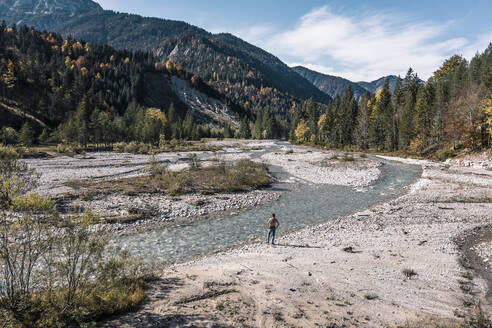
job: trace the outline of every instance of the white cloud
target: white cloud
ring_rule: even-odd
[[[373,80],[388,74],[399,74],[404,75],[410,66],[424,79],[428,78],[446,58],[456,53],[465,55],[468,59],[478,50],[483,50],[492,39],[492,33],[485,35],[473,42],[461,37],[445,38],[444,35],[451,26],[452,22],[440,24],[429,22],[418,22],[394,13],[379,13],[356,17],[334,13],[327,5],[314,10],[302,17],[295,28],[275,33],[271,27],[259,26],[235,32],[241,37],[266,49],[287,62],[300,64],[325,73],[341,76],[355,81],[364,80]]]

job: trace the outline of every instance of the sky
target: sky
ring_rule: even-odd
[[[409,67],[413,68],[423,80],[429,78],[445,59],[457,53],[470,60],[478,51],[482,52],[492,40],[492,0],[478,0],[459,1],[451,0],[370,0],[334,0],[330,1],[310,0],[250,0],[244,1],[222,0],[96,0],[103,8],[148,16],[185,21],[214,33],[226,32],[231,33],[273,54],[290,66],[301,65],[323,73],[339,76],[355,81],[371,81],[390,74],[404,76]]]

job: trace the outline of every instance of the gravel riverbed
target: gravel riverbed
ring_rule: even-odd
[[[170,268],[163,273],[162,280],[152,286],[148,303],[136,313],[118,318],[105,324],[108,327],[209,327],[213,326],[286,327],[394,327],[408,324],[416,327],[427,326],[432,319],[440,323],[451,322],[456,323],[474,312],[473,304],[481,303],[486,317],[491,314],[492,307],[485,295],[490,287],[490,281],[464,268],[460,262],[462,254],[455,241],[472,229],[492,223],[492,172],[485,169],[421,161],[392,158],[399,161],[417,163],[423,166],[423,177],[410,188],[409,193],[399,198],[346,217],[342,217],[280,238],[277,245],[253,244]],[[490,239],[481,243],[475,248],[485,259],[492,253]],[[186,300],[178,304],[175,300]]]

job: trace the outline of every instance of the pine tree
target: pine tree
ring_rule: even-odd
[[[245,139],[249,139],[251,137],[251,133],[250,129],[249,124],[246,118],[241,121],[239,129],[239,138]]]
[[[421,150],[429,145],[432,129],[432,119],[434,115],[434,110],[435,92],[434,87],[432,83],[428,83],[425,87],[420,89],[418,93],[417,98],[415,112],[415,132],[418,137],[421,144]]]
[[[414,112],[416,103],[416,99],[418,91],[420,87],[420,81],[417,75],[412,71],[414,70],[410,68],[408,71],[404,81],[404,99],[402,112],[400,121],[399,126],[399,140],[398,144],[400,149],[406,149],[409,145],[415,134],[414,127]]]
[[[193,126],[193,117],[191,113],[191,111],[188,111],[182,126],[183,133],[183,137],[188,140],[192,138]]]
[[[89,134],[86,116],[87,115],[86,108],[86,101],[84,98],[79,104],[73,118],[73,122],[76,132],[76,142],[85,147],[88,142]]]
[[[38,137],[40,143],[46,143],[48,140],[50,136],[48,130],[45,128],[43,128],[42,132],[39,137],[39,139]]]
[[[22,127],[19,133],[19,140],[24,146],[29,147],[33,145],[35,138],[34,132],[32,128],[28,122],[25,122]]]
[[[362,150],[366,150],[368,147],[369,132],[370,114],[371,116],[369,104],[371,97],[370,93],[367,92],[362,95],[359,107],[360,109],[358,113],[357,120],[357,125],[355,131],[355,136],[354,138],[356,143]]]
[[[401,120],[403,108],[404,98],[404,94],[402,86],[402,79],[398,76],[392,96],[392,103],[394,115],[393,122],[393,133],[392,137],[394,142],[392,149],[397,149],[399,148],[398,144],[399,140],[399,125]]]
[[[351,85],[349,84],[341,100],[338,116],[338,122],[339,126],[337,130],[337,143],[339,147],[343,147],[351,144],[352,140],[355,118],[354,114],[357,112],[356,108],[357,104],[353,96]]]

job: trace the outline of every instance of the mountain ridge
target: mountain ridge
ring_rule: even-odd
[[[389,79],[389,88],[393,91],[396,85],[396,82],[400,77],[393,75],[384,76],[376,80],[369,82],[362,81],[356,82],[351,81],[342,77],[335,76],[321,73],[302,66],[296,66],[291,68],[305,78],[322,91],[334,98],[337,94],[341,97],[344,93],[348,85],[351,85],[354,96],[358,99],[367,91],[373,94],[383,87],[386,79]]]
[[[349,84],[355,97],[358,101],[362,96],[368,90],[357,83],[351,81],[342,77],[334,76],[318,72],[307,68],[302,66],[296,66],[291,68],[309,81],[319,89],[329,95],[333,98],[338,95],[338,96],[342,97]]]

